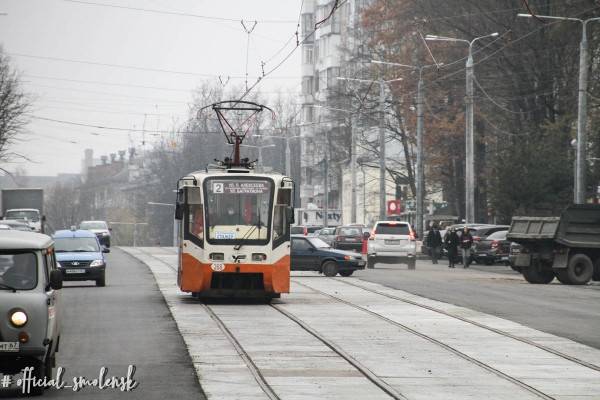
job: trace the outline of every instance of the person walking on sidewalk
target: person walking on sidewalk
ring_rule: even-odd
[[[442,243],[442,238],[438,228],[436,224],[433,224],[431,227],[427,237],[427,246],[430,250],[431,259],[433,264],[437,264],[441,249]]]
[[[448,268],[455,268],[455,262],[458,252],[459,238],[454,228],[449,228],[444,237],[444,247],[446,248],[449,262]]]
[[[470,264],[471,260],[471,249],[473,242],[473,238],[467,226],[465,226],[462,233],[460,240],[460,244],[462,252],[463,264],[464,268],[468,268]]]

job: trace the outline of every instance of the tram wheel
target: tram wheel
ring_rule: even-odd
[[[322,266],[322,272],[325,276],[330,277],[334,277],[338,272],[338,267],[336,263],[332,261],[326,261]]]

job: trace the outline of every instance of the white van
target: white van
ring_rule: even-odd
[[[415,269],[417,245],[415,233],[408,222],[398,221],[378,221],[374,225],[367,242],[367,268],[374,268],[375,263],[380,263],[395,264],[400,263],[408,265],[409,269]]]

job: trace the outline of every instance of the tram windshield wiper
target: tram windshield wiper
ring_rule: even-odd
[[[258,223],[255,225],[249,230],[246,233],[240,240],[243,241],[249,238],[252,233],[258,228],[259,230],[259,236],[260,234],[260,230],[262,226],[260,219],[259,219]],[[234,250],[240,250],[243,245],[241,243],[234,246]]]

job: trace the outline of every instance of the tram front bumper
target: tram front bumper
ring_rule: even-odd
[[[267,294],[272,293],[289,293],[290,279],[290,256],[285,256],[273,264],[243,264],[227,263],[223,264],[203,263],[185,253],[182,256],[182,262],[179,282],[181,291],[204,294],[211,292],[216,294],[220,292],[228,296],[236,296],[246,292]]]

